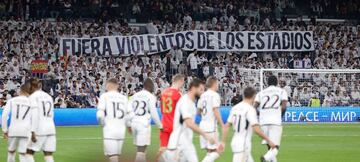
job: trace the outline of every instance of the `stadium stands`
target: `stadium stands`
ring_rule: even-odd
[[[128,6],[120,5],[126,0],[112,1],[75,1],[52,1],[56,3],[47,4],[48,1],[32,1],[28,3],[4,0],[0,2],[0,15],[8,18],[0,22],[0,107],[17,92],[13,91],[27,78],[35,74],[44,79],[44,89],[54,96],[57,107],[95,107],[98,95],[104,90],[104,81],[111,77],[115,77],[120,80],[123,93],[131,95],[141,88],[143,78],[149,77],[155,80],[156,92],[158,96],[163,88],[168,87],[170,78],[175,73],[181,73],[188,74],[189,79],[194,76],[201,77],[213,75],[221,80],[221,93],[224,97],[223,104],[230,105],[232,100],[241,90],[245,86],[251,84],[258,87],[258,80],[255,69],[265,68],[324,69],[360,69],[360,48],[359,43],[360,27],[353,23],[332,24],[326,23],[305,22],[300,18],[296,21],[286,21],[287,15],[297,15],[305,13],[308,17],[339,18],[353,19],[360,9],[356,0],[342,1],[329,0],[319,1],[312,0],[310,4],[295,0],[285,1],[245,1],[246,3],[231,0],[223,1],[184,1],[171,0],[149,1],[131,1]],[[168,52],[151,55],[123,57],[101,57],[94,54],[86,55],[59,56],[58,45],[60,37],[91,37],[109,35],[123,35],[144,34],[137,28],[132,28],[128,23],[130,19],[136,22],[149,22],[146,27],[148,33],[164,33],[188,30],[255,31],[280,30],[314,30],[315,46],[316,50],[312,52],[264,52],[260,53],[244,52],[200,52],[184,51],[175,47]],[[360,100],[360,76],[354,74],[341,80],[335,75],[321,76],[322,83],[316,82],[317,75],[312,75],[303,85],[290,82],[281,82],[291,95],[291,103],[305,105],[312,96],[320,97],[323,104],[330,98],[336,98],[336,102],[327,103],[333,105],[358,105]],[[31,73],[31,64],[32,60],[48,60],[48,73],[44,75]],[[58,21],[48,20],[35,20],[42,18],[57,18]],[[95,22],[87,17],[96,18],[101,21]],[[190,64],[198,65],[196,69],[191,69]],[[296,6],[302,6],[302,10],[295,10]],[[297,95],[300,91],[309,95]],[[133,10],[122,10],[129,7]],[[115,20],[109,19],[116,16]],[[213,6],[219,7],[214,10]],[[348,102],[350,97],[352,102]]]

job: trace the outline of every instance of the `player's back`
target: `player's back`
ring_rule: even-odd
[[[105,114],[104,121],[103,134],[105,139],[123,139],[125,135],[126,123],[126,117],[128,104],[128,100],[126,96],[123,95],[118,92],[112,91],[105,93],[101,95],[99,100],[98,109],[103,110],[104,110]]]
[[[179,90],[172,88],[167,88],[162,92],[160,100],[161,100],[161,109],[162,117],[163,131],[171,132],[173,129],[173,123],[176,106],[179,100],[180,100],[181,94],[179,91]]]
[[[212,90],[208,90],[202,94],[198,102],[198,107],[201,108],[201,117],[200,128],[206,132],[215,132],[217,129],[217,121],[214,114],[213,109],[214,108],[216,107],[219,108],[221,103],[219,94],[216,92]]]
[[[257,123],[256,114],[256,112],[252,105],[249,104],[244,102],[240,102],[240,103],[236,105],[231,109],[229,117],[228,122],[231,122],[233,127],[234,133],[233,139],[231,145],[234,151],[235,150],[240,150],[244,151],[245,148],[251,146],[252,130],[251,124]]]
[[[36,129],[35,130],[36,135],[53,135],[56,133],[54,121],[54,106],[53,99],[50,95],[43,91],[39,90],[30,95],[29,98],[32,102],[34,107],[38,113],[37,116],[38,121],[38,125]]]
[[[5,107],[6,110],[7,108],[8,113],[11,113],[11,117],[10,124],[8,132],[10,137],[29,137],[31,130],[32,125],[31,121],[32,111],[31,103],[28,97],[24,96],[19,96],[13,98],[9,100]],[[4,110],[3,114],[8,115]]]
[[[151,118],[150,109],[151,109],[156,106],[156,97],[148,91],[143,90],[138,92],[133,95],[130,101],[131,109],[132,107],[132,112],[134,116],[131,121],[145,124],[145,125],[150,124]]]
[[[171,134],[168,146],[169,149],[176,149],[177,147],[180,143],[185,145],[188,144],[192,144],[193,135],[193,131],[185,125],[184,120],[188,118],[191,118],[191,120],[194,120],[196,115],[196,109],[195,104],[190,98],[188,95],[183,95],[180,99],[176,106],[174,117],[173,130],[172,134]]]
[[[287,92],[283,89],[279,87],[273,86],[269,86],[269,87],[263,90],[256,95],[255,101],[259,103],[259,107],[260,117],[259,116],[260,124],[262,125],[266,124],[270,124],[281,125],[281,101],[286,100],[287,100]]]

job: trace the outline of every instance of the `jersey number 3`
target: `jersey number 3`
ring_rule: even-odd
[[[162,111],[165,113],[171,113],[173,109],[172,104],[173,104],[173,100],[169,97],[167,98],[162,98]]]

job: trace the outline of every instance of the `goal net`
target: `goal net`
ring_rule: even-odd
[[[288,106],[297,107],[303,106],[306,107],[323,107],[346,106],[359,106],[360,100],[360,70],[356,69],[262,69],[258,70],[259,75],[259,86],[261,90],[267,87],[267,77],[274,74],[278,79],[279,86],[283,88],[287,91],[289,98]]]

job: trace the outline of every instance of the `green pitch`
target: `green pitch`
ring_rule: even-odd
[[[278,157],[278,161],[283,162],[360,162],[360,124],[286,124],[284,128],[282,143]],[[60,162],[102,162],[106,160],[103,155],[102,138],[101,140],[102,131],[100,127],[92,126],[86,126],[82,127],[57,127],[57,151],[55,155],[55,161]],[[132,137],[128,134],[124,143],[121,161],[126,162],[134,161],[135,153],[135,148],[132,143]],[[152,144],[148,150],[148,161],[153,162],[159,145],[158,136],[158,131],[154,127],[152,135]],[[256,135],[253,139],[253,156],[256,162],[258,162],[260,157],[266,150],[265,146],[260,145],[260,140]],[[217,162],[230,162],[232,158],[230,146],[228,141],[225,152]],[[5,139],[0,141],[0,161],[5,162],[7,154]],[[204,157],[205,151],[198,149],[198,153],[200,161]],[[37,153],[36,157],[36,161],[44,161],[41,153]],[[199,138],[195,135],[194,142],[197,148],[199,148]]]

